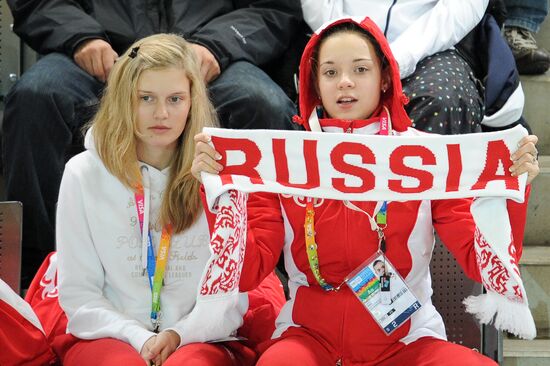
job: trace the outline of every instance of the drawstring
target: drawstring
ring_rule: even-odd
[[[393,0],[393,2],[389,9],[388,10],[386,19],[386,23],[384,31],[384,36],[387,37],[387,34],[391,17],[391,13],[393,8],[397,1],[398,0]]]
[[[312,112],[308,120],[310,129],[313,132],[323,132],[323,131],[320,125],[318,114],[318,107],[315,107],[312,111]]]

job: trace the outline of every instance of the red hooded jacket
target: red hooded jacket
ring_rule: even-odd
[[[374,365],[399,351],[403,346],[425,336],[446,339],[443,321],[431,302],[432,291],[429,266],[434,242],[434,228],[470,278],[480,281],[473,244],[475,226],[470,213],[470,200],[462,199],[428,201],[389,202],[387,208],[387,225],[385,232],[387,247],[386,255],[423,305],[405,324],[387,336],[346,285],[335,291],[325,291],[318,283],[309,265],[305,243],[304,223],[306,214],[306,198],[297,196],[257,193],[250,195],[248,203],[248,238],[241,282],[241,290],[253,288],[264,276],[272,271],[282,250],[289,279],[290,298],[278,317],[274,338],[303,335],[315,338],[337,360],[346,365]],[[371,230],[369,219],[364,213],[351,209],[342,201],[315,199],[315,240],[318,246],[319,269],[324,279],[336,288],[348,275],[378,250],[377,232]],[[398,69],[387,42],[377,26],[367,18],[358,24],[374,36],[389,61],[392,85],[381,101],[392,117],[394,135],[413,135],[422,133],[413,129],[403,107],[406,99],[402,92]],[[310,130],[309,118],[319,101],[312,80],[310,58],[321,36],[317,33],[309,41],[301,61],[300,70],[300,116],[295,119]],[[523,238],[526,204],[508,203],[515,238]],[[352,133],[377,133],[379,123],[372,119],[352,122]],[[372,215],[377,202],[352,202],[355,206]],[[320,119],[320,126],[325,131],[338,131],[338,122]],[[343,19],[331,24],[323,30],[343,22],[356,22],[351,19]]]

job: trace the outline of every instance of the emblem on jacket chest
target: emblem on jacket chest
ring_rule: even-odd
[[[314,198],[302,196],[298,196],[289,194],[281,194],[280,196],[287,199],[292,199],[296,205],[300,206],[301,207],[306,207],[307,202],[312,200],[314,205],[314,207],[318,207],[322,205],[324,203],[324,199],[320,198]]]

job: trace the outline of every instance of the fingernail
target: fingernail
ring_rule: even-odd
[[[217,152],[215,156],[216,160],[219,160],[223,157],[218,153]]]

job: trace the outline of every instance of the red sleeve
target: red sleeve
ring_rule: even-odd
[[[464,271],[468,277],[480,283],[481,279],[475,256],[474,243],[475,224],[472,216],[470,212],[471,199],[449,199],[447,200],[436,200],[432,201],[432,215],[433,225],[441,240],[452,254]]]
[[[0,339],[2,339],[2,350],[0,353],[0,365],[25,365],[34,366],[47,365],[53,363],[55,359],[55,355],[51,349],[44,334],[9,304],[0,299]]]
[[[440,238],[458,262],[468,277],[478,282],[481,282],[480,275],[475,256],[474,243],[475,224],[472,216],[470,212],[471,199],[452,199],[450,200],[436,200],[432,201],[432,213],[433,225]],[[512,200],[507,200],[507,208],[516,250],[516,259],[518,263],[521,256],[522,250],[523,235],[524,233],[528,199],[530,191],[530,186],[527,186],[525,193],[525,199],[523,203],[518,203]]]
[[[277,263],[284,244],[284,225],[278,195],[270,193],[255,193],[249,195],[247,208],[248,216],[247,239],[244,263],[240,283],[240,289],[243,291],[248,291],[256,288],[265,277],[272,273]]]

